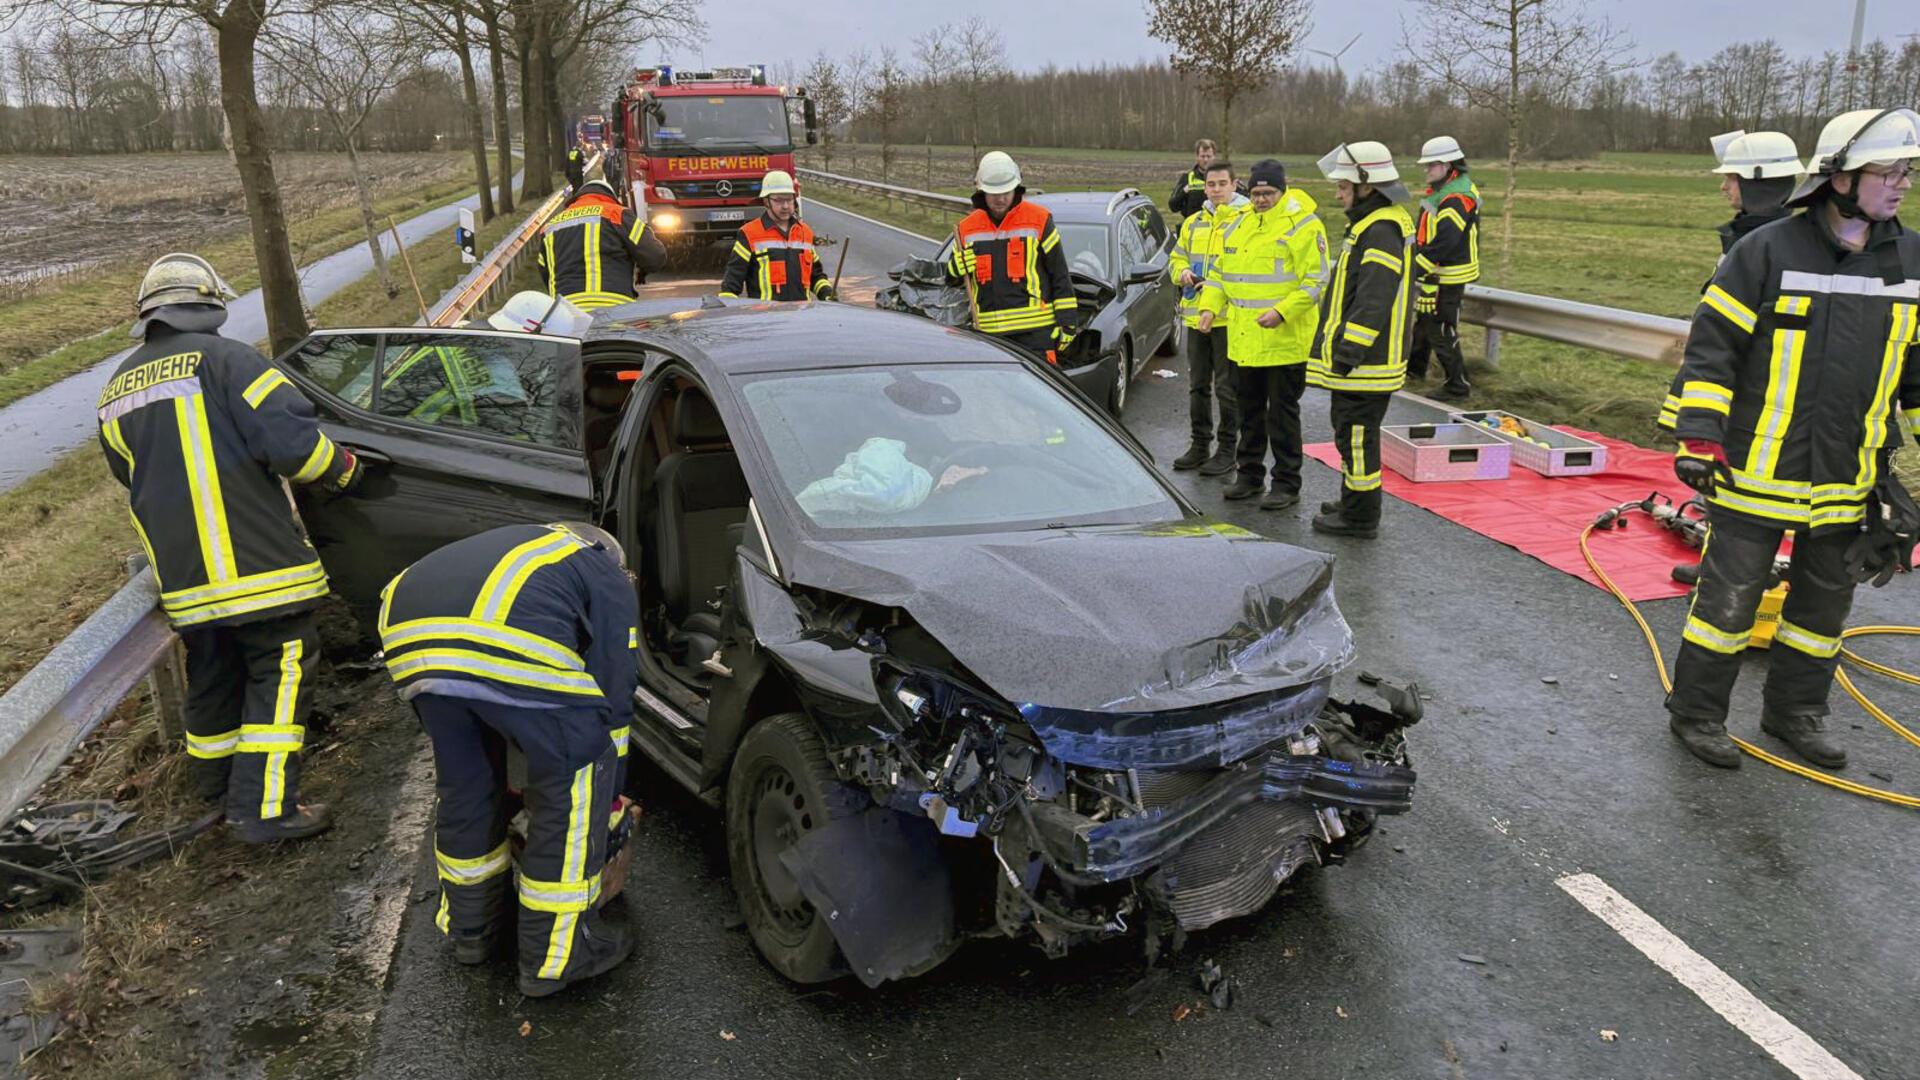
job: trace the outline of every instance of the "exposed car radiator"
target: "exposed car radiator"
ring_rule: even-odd
[[[1149,877],[1145,884],[1153,898],[1166,906],[1182,929],[1195,930],[1261,909],[1273,896],[1281,883],[1301,866],[1315,860],[1311,838],[1322,836],[1313,808],[1303,801],[1258,801],[1244,807],[1198,833]],[[1143,805],[1150,809],[1192,794],[1218,775],[1212,770],[1138,773],[1138,783]]]

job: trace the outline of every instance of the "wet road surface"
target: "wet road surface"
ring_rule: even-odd
[[[1595,874],[1863,1078],[1911,1077],[1920,1039],[1909,1016],[1920,991],[1920,934],[1912,917],[1920,853],[1913,813],[1831,791],[1752,761],[1733,774],[1699,765],[1666,733],[1659,688],[1638,632],[1609,595],[1431,514],[1390,498],[1379,541],[1322,539],[1306,526],[1318,501],[1336,494],[1337,474],[1308,460],[1302,505],[1276,514],[1221,500],[1222,481],[1172,474],[1203,510],[1271,536],[1338,554],[1337,597],[1356,634],[1360,657],[1335,690],[1349,693],[1358,669],[1417,679],[1433,697],[1409,740],[1420,780],[1412,814],[1394,818],[1346,866],[1304,872],[1262,913],[1194,935],[1163,981],[1129,997],[1145,968],[1131,939],[1048,961],[1027,945],[975,942],[929,976],[868,991],[853,983],[795,988],[757,959],[730,894],[719,817],[642,765],[646,810],[628,894],[639,943],[633,961],[593,985],[545,1002],[520,998],[507,965],[482,973],[456,966],[432,924],[433,868],[424,850],[367,1077],[899,1076],[1304,1077],[1789,1077],[1788,1069],[1555,884],[1568,874]],[[1126,421],[1164,464],[1187,445],[1184,361],[1154,359],[1135,387]],[[1920,755],[1840,698],[1834,711],[1860,781],[1920,792]],[[864,255],[904,255],[902,238],[813,205],[815,229],[856,238],[849,277]],[[1234,1007],[1174,1016],[1203,998],[1193,981],[1199,958],[1212,957],[1240,982]],[[1913,582],[1858,593],[1853,623],[1911,621]],[[1781,751],[1756,729],[1762,657],[1754,659],[1736,694],[1734,732]],[[1672,656],[1685,604],[1671,599],[1644,607]],[[1897,715],[1911,715],[1920,696],[1868,675],[1865,689]],[[1314,391],[1304,403],[1309,441],[1327,439],[1326,396]],[[1920,668],[1919,649],[1883,641],[1862,648],[1901,667]],[[1424,404],[1398,399],[1390,424],[1432,417]]]

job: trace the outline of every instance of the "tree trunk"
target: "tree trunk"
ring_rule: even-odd
[[[493,99],[492,108],[498,170],[498,209],[501,214],[511,213],[514,209],[513,178],[514,174],[510,136],[509,89],[505,71],[505,49],[499,24],[498,11],[490,6],[484,7],[490,78]]]
[[[547,195],[551,190],[552,168],[548,160],[550,140],[547,128],[547,112],[543,105],[544,58],[546,51],[544,21],[528,3],[517,16],[515,26],[516,52],[519,58],[524,180],[520,191],[523,199]]]
[[[485,125],[480,109],[476,79],[471,56],[471,45],[464,11],[455,10],[453,14],[455,49],[459,59],[466,115],[471,143],[479,202],[480,220],[483,224],[496,216],[491,191],[485,140]]]
[[[342,140],[346,148],[369,250],[382,287],[389,300],[400,293],[393,279],[380,242],[381,228],[374,210],[370,189],[360,164],[354,132],[342,132]]]
[[[245,197],[271,347],[276,354],[293,346],[309,332],[299,289],[299,278],[292,258],[283,205],[272,160],[268,130],[257,99],[255,76],[255,48],[264,18],[264,8],[247,0],[231,0],[214,25],[221,80],[221,102],[232,136],[233,155]]]
[[[1232,108],[1234,95],[1230,91],[1222,96],[1221,137],[1219,141],[1219,157],[1224,160],[1230,160],[1231,142],[1231,122]]]
[[[542,76],[541,100],[547,110],[551,161],[556,169],[563,167],[573,143],[573,133],[569,131],[560,98],[559,75],[562,63],[553,53],[553,19],[549,15],[542,28],[547,32],[542,35],[546,49],[540,68]]]
[[[1500,282],[1503,286],[1512,280],[1510,275],[1513,237],[1513,212],[1517,180],[1517,168],[1521,145],[1521,122],[1520,47],[1517,7],[1510,7],[1509,38],[1509,86],[1506,105],[1507,137],[1507,169],[1503,192]]]

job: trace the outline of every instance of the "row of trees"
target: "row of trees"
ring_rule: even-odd
[[[378,268],[386,274],[359,152],[393,134],[397,140],[446,135],[432,102],[458,87],[457,140],[472,151],[483,220],[512,210],[515,135],[509,104],[517,100],[524,199],[549,193],[563,165],[568,139],[562,102],[603,101],[629,56],[644,44],[668,45],[692,39],[703,28],[691,0],[0,0],[0,24],[28,27],[4,57],[11,95],[0,119],[10,141],[56,139],[68,150],[230,147],[243,190],[272,345],[287,348],[307,332],[273,157],[275,147],[331,144],[355,156],[361,208]]]

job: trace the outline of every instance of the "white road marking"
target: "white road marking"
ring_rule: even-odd
[[[1576,873],[1556,879],[1556,884],[1640,951],[1802,1080],[1863,1080],[1857,1073],[1598,877],[1590,873]]]

